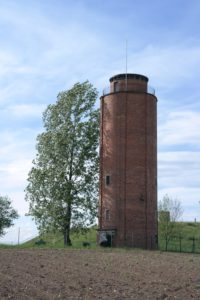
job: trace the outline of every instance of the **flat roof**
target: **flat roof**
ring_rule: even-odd
[[[122,80],[127,78],[128,79],[132,79],[141,80],[147,82],[148,82],[148,77],[144,76],[144,75],[129,73],[126,74],[126,73],[122,74],[119,74],[114,76],[110,78],[110,82],[112,82],[118,80]]]

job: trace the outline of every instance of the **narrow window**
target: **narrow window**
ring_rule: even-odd
[[[143,194],[140,194],[140,198],[139,196],[140,201],[144,201],[144,197]]]
[[[110,185],[110,176],[108,175],[106,175],[106,184],[107,186]]]
[[[111,210],[107,209],[105,211],[105,217],[106,221],[110,221],[110,211]]]

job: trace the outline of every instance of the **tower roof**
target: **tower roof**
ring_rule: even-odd
[[[122,74],[119,74],[114,76],[110,78],[110,82],[112,82],[116,80],[123,80],[123,79],[125,80],[126,78],[129,79],[141,80],[147,82],[148,82],[148,77],[144,76],[144,75],[129,73],[126,74],[126,73]]]

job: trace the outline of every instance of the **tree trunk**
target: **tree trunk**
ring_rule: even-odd
[[[70,230],[66,229],[63,235],[64,235],[64,246],[71,246],[72,245],[70,237]]]
[[[69,200],[68,204],[66,216],[66,221],[64,231],[64,246],[70,246],[72,245],[70,237],[70,231],[71,215],[71,203]]]

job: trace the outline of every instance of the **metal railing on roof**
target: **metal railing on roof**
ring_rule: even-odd
[[[118,86],[116,90],[114,91],[111,90],[110,86],[103,88],[103,96],[114,92],[126,92],[124,91],[133,92],[143,92],[145,91],[138,88],[130,88],[123,86]],[[155,96],[155,89],[152,87],[148,85],[147,90],[146,92]]]

